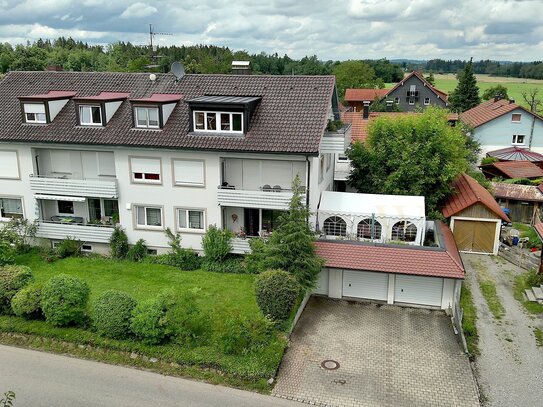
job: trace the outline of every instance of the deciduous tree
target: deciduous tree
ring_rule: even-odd
[[[509,99],[507,87],[499,84],[485,90],[482,96],[483,101],[484,100],[489,100],[497,96],[501,99]]]

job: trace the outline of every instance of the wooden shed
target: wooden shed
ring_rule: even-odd
[[[459,251],[486,254],[498,254],[501,221],[511,222],[491,194],[474,179],[466,174],[462,174],[453,184],[454,192],[448,199],[442,210],[444,216],[450,220],[450,227],[452,231]]]

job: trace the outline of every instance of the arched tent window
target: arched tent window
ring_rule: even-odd
[[[382,228],[381,224],[377,221],[373,219],[368,218],[362,220],[358,223],[357,232],[357,237],[367,239],[380,239],[381,237]]]
[[[335,216],[331,216],[324,221],[323,226],[324,234],[332,236],[341,236],[345,237],[347,228],[346,223],[341,217]]]
[[[409,242],[413,242],[416,240],[417,232],[417,227],[413,223],[406,221],[400,221],[393,225],[391,239],[394,240]]]

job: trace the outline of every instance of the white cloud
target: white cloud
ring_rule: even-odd
[[[149,5],[142,2],[137,2],[127,7],[123,12],[120,17],[124,19],[137,18],[141,18],[150,16],[158,12],[157,8]]]

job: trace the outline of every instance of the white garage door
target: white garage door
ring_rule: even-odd
[[[396,275],[395,282],[395,302],[435,306],[441,306],[442,293],[443,287],[443,279],[441,278],[401,275]]]
[[[343,297],[351,297],[386,301],[388,296],[388,274],[386,273],[365,272],[344,270],[343,273]]]
[[[317,285],[317,287],[314,291],[315,295],[316,294],[328,295],[329,293],[328,284],[329,286],[329,274],[328,269],[322,269],[319,274]]]

